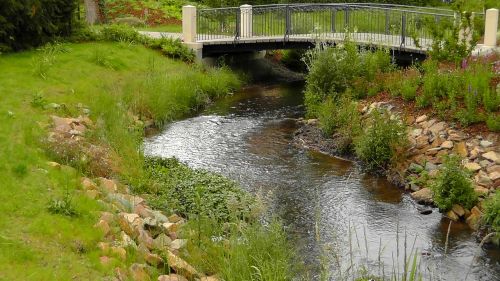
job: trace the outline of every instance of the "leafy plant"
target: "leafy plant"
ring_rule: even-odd
[[[359,83],[360,78],[372,82],[376,78],[378,73],[388,72],[393,69],[389,53],[384,50],[378,50],[374,52],[367,50],[359,50],[357,46],[347,38],[343,45],[334,47],[319,44],[317,48],[306,53],[304,60],[309,72],[306,79],[305,102],[309,116],[316,116],[319,104],[329,96],[335,101],[349,88],[351,88],[354,82],[358,80],[356,92],[357,96],[364,96],[371,84],[372,83]]]
[[[484,214],[483,219],[484,223],[485,223],[490,226],[493,231],[497,232],[496,238],[497,240],[497,245],[500,240],[500,191],[497,190],[494,195],[485,201],[484,206]]]
[[[396,162],[396,158],[397,154],[404,154],[407,145],[406,128],[404,124],[399,120],[395,118],[391,118],[390,113],[384,110],[375,109],[365,121],[363,124],[364,130],[354,141],[356,155],[364,162],[369,170],[383,170],[390,164]]]
[[[357,109],[357,103],[355,102],[346,94],[340,98],[338,102],[334,102],[330,97],[320,105],[318,115],[319,123],[321,128],[325,135],[330,136],[336,132],[337,148],[341,151],[349,150],[352,144],[354,138],[358,136],[361,131],[361,117],[359,112]]]
[[[72,197],[69,192],[70,191],[66,190],[62,197],[53,199],[50,201],[47,208],[50,213],[54,214],[58,214],[71,217],[77,216],[78,214],[77,210],[74,207],[72,201]]]
[[[474,191],[470,178],[470,174],[466,169],[461,166],[461,159],[455,155],[452,155],[445,157],[443,164],[439,171],[438,175],[430,187],[433,193],[433,200],[440,209],[447,212],[454,204],[458,204],[468,209],[472,208],[477,201],[477,196]]]
[[[500,132],[500,114],[499,114],[491,113],[493,114],[489,114],[486,120],[486,124],[489,130],[493,131],[494,132]]]
[[[147,158],[145,166],[147,178],[154,179],[156,189],[152,190],[144,190],[154,194],[168,205],[171,210],[187,216],[201,214],[221,222],[247,218],[252,216],[254,200],[246,193],[234,182],[216,174],[200,170],[193,170],[173,159]],[[203,199],[203,205],[196,204],[198,196]]]

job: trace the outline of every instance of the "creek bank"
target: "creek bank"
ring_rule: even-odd
[[[143,197],[132,194],[129,186],[109,177],[115,171],[110,155],[110,149],[105,147],[101,144],[95,145],[84,136],[96,126],[87,116],[83,115],[76,118],[67,118],[56,116],[51,116],[53,126],[47,138],[47,142],[51,151],[62,156],[80,157],[79,159],[90,159],[92,174],[102,175],[93,179],[82,177],[79,193],[99,202],[104,209],[94,227],[100,230],[104,238],[97,246],[100,251],[99,263],[105,268],[114,267],[114,275],[108,280],[134,280],[143,281],[150,280],[157,276],[159,281],[174,280],[189,280],[212,281],[218,280],[217,276],[208,276],[198,271],[179,256],[180,251],[186,246],[187,242],[179,231],[185,223],[185,219],[175,214],[167,215],[148,206],[147,202]],[[135,124],[153,126],[149,120],[142,121],[134,117]],[[59,170],[62,165],[57,162],[49,162],[48,166]],[[126,265],[131,261],[130,267]]]
[[[397,118],[406,123],[408,127],[408,139],[410,143],[410,147],[407,152],[407,158],[402,162],[386,171],[385,175],[390,181],[406,190],[417,203],[424,205],[433,205],[432,192],[428,187],[429,181],[436,177],[443,161],[443,157],[450,154],[456,154],[461,156],[463,160],[462,165],[472,173],[474,189],[479,198],[478,204],[469,210],[457,205],[445,214],[450,219],[454,221],[464,220],[472,230],[477,230],[481,227],[481,217],[484,211],[482,202],[488,197],[493,195],[496,189],[500,188],[500,150],[499,133],[469,133],[451,123],[442,121],[425,115],[416,115],[400,110],[390,101],[377,102],[361,101],[358,108],[364,119],[374,109],[383,109],[389,111],[391,118]],[[308,120],[298,120],[302,125],[295,133],[293,141],[294,145],[304,148],[311,149],[334,156],[341,156],[353,160],[357,159],[351,154],[346,154],[339,150],[337,143],[341,136],[335,134],[326,138],[319,127],[319,121],[315,119]],[[429,214],[429,209],[419,207],[419,211],[423,214]]]

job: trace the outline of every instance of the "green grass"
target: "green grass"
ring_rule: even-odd
[[[182,25],[162,25],[158,26],[151,26],[137,27],[136,29],[139,31],[147,31],[162,32],[181,33],[182,33]]]
[[[43,50],[0,55],[0,67],[3,71],[0,81],[0,175],[2,179],[0,213],[0,280],[100,280],[107,270],[99,267],[96,245],[102,238],[100,233],[93,228],[101,208],[96,201],[88,199],[79,193],[76,182],[81,172],[68,167],[60,170],[48,167],[46,162],[51,160],[40,141],[46,137],[49,115],[76,116],[82,113],[80,106],[90,109],[90,117],[100,125],[88,138],[109,145],[116,160],[119,176],[130,179],[141,172],[143,160],[138,148],[142,139],[142,129],[131,127],[131,121],[127,112],[132,108],[140,108],[149,113],[147,105],[151,103],[146,94],[140,99],[132,98],[145,84],[155,88],[154,83],[164,85],[171,81],[190,82],[191,91],[182,91],[183,96],[176,95],[176,89],[171,87],[168,92],[157,94],[154,98],[170,100],[162,111],[152,111],[151,117],[167,121],[188,114],[211,98],[237,85],[237,79],[226,71],[212,70],[206,73],[202,68],[165,58],[159,53],[131,43],[95,43],[56,45]],[[63,198],[65,193],[70,194],[72,205],[79,216],[71,217],[48,212],[50,200]],[[208,81],[218,79],[218,87],[212,87]],[[158,77],[156,82],[144,82],[151,76]],[[47,105],[52,103],[60,104],[59,110]],[[176,111],[174,116],[164,114],[169,111]],[[231,86],[222,85],[231,79]]]

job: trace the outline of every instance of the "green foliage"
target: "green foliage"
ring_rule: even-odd
[[[466,169],[461,166],[461,159],[455,155],[450,155],[445,158],[442,166],[440,169],[437,177],[430,187],[433,193],[433,200],[440,209],[447,212],[454,204],[458,204],[467,209],[471,209],[477,201],[477,196],[474,191],[470,178],[470,174]]]
[[[369,82],[374,80],[378,73],[391,71],[393,68],[389,54],[381,49],[374,52],[367,50],[363,50],[359,51],[357,46],[352,42],[347,39],[344,45],[335,47],[321,46],[307,53],[304,60],[309,71],[306,82],[305,101],[309,116],[316,116],[319,104],[327,97],[332,97],[335,102],[359,77]],[[363,87],[356,91],[367,91],[367,87],[363,89]],[[369,84],[362,84],[367,86]]]
[[[246,223],[242,222],[222,225],[211,219],[204,219],[191,219],[186,232],[191,233],[188,241],[186,259],[191,264],[205,272],[216,273],[223,280],[262,280],[277,281],[294,280],[296,270],[293,262],[294,256],[293,247],[289,243],[281,222],[273,221],[263,226],[260,222]]]
[[[100,31],[100,35],[103,40],[115,42],[128,41],[126,42],[142,43],[146,42],[148,39],[139,33],[134,29],[126,25],[114,24],[110,25],[105,25]]]
[[[145,163],[146,177],[155,181],[155,190],[146,190],[152,192],[158,198],[166,204],[171,211],[182,214],[186,216],[200,215],[212,218],[219,222],[232,221],[240,219],[244,219],[252,215],[253,210],[251,209],[255,201],[234,182],[220,175],[200,170],[193,170],[173,159],[147,158]]]
[[[490,114],[489,114],[486,120],[486,124],[489,130],[493,131],[494,132],[500,132],[500,114],[496,113],[497,114],[494,113]]]
[[[241,85],[241,81],[226,68],[217,69],[213,68],[206,70],[192,66],[191,68],[185,69],[183,74],[174,74],[166,75],[165,71],[155,66],[156,61],[151,61],[149,65],[150,71],[143,76],[141,80],[134,80],[127,83],[125,96],[125,100],[138,115],[152,118],[156,124],[160,125],[201,109],[204,105],[214,99],[225,95],[237,88]]]
[[[62,197],[57,199],[52,199],[49,203],[47,208],[50,213],[54,214],[58,214],[66,216],[73,217],[78,215],[78,213],[74,207],[72,201],[72,197],[69,193],[69,191],[66,191]]]
[[[370,117],[366,119],[363,125],[364,130],[355,140],[354,144],[356,154],[360,159],[364,161],[369,170],[383,170],[390,164],[395,162],[399,156],[401,157],[406,149],[408,140],[407,141],[406,127],[401,121],[391,117],[389,112],[375,109],[370,113]]]
[[[38,46],[48,42],[58,37],[71,35],[72,30],[72,24],[74,20],[74,12],[77,6],[77,1],[73,0],[38,0],[30,1],[8,0],[2,0],[0,3],[0,52],[14,50],[26,49]]]
[[[456,5],[456,12],[460,15],[457,23],[454,19],[440,20],[437,24],[433,19],[426,22],[427,28],[430,32],[430,35],[432,39],[432,45],[429,54],[432,58],[441,61],[446,61],[453,62],[458,65],[465,58],[469,57],[477,42],[481,34],[481,21],[474,19],[470,10],[464,10],[462,5]]]
[[[385,81],[386,87],[390,94],[394,96],[400,96],[407,101],[414,100],[417,94],[417,91],[421,83],[421,75],[419,71],[416,67],[412,67],[403,71],[399,71],[391,73]]]
[[[497,232],[497,239],[500,238],[500,191],[497,190],[494,195],[485,201],[484,206],[484,212],[483,221],[492,228],[493,231]]]
[[[194,62],[195,58],[195,57],[194,53],[183,44],[182,43],[179,39],[174,40],[172,39],[160,39],[162,40],[161,45],[161,50],[164,55],[171,58],[178,59],[179,59],[186,62]]]
[[[342,151],[346,151],[350,149],[354,138],[358,136],[361,131],[361,117],[359,112],[357,109],[357,103],[353,101],[348,95],[344,95],[335,103],[332,98],[328,98],[319,106],[318,115],[320,126],[325,135],[330,136],[334,133],[337,133],[337,148]]]

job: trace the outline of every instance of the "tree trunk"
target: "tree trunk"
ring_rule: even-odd
[[[92,25],[98,23],[99,21],[99,7],[96,0],[84,0],[86,15],[86,19],[87,23]]]

